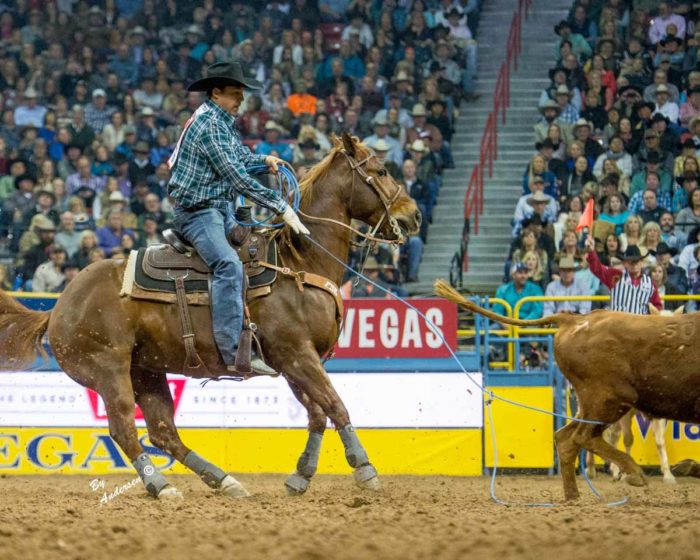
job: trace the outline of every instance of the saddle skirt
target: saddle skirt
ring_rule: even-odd
[[[185,245],[176,246],[165,244],[161,244],[133,251],[128,260],[121,294],[137,299],[171,303],[176,303],[176,279],[183,278],[188,305],[209,305],[212,274],[208,266],[192,247]],[[277,270],[261,266],[261,261],[276,266],[278,261],[278,247],[275,239],[264,232],[250,232],[241,247],[235,247],[243,264],[248,280],[247,300],[269,294],[277,276]],[[172,233],[165,238],[172,238]],[[181,238],[175,237],[181,242]]]

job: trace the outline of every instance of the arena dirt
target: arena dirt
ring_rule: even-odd
[[[214,494],[194,477],[170,477],[185,494],[184,502],[158,502],[147,497],[142,487],[135,486],[105,505],[100,505],[101,490],[92,491],[89,478],[82,476],[0,477],[0,558],[28,560],[36,558],[84,559],[165,558],[169,560],[230,558],[245,559],[430,559],[434,558],[493,559],[649,558],[692,559],[700,554],[697,514],[700,504],[700,479],[680,479],[677,486],[666,486],[655,476],[646,490],[598,479],[597,484],[610,500],[629,495],[629,506],[611,508],[601,504],[584,487],[579,504],[544,508],[524,507],[524,502],[560,502],[563,495],[559,477],[498,477],[497,496],[513,504],[506,507],[491,502],[486,478],[410,477],[383,477],[383,492],[369,495],[354,487],[351,476],[318,476],[306,496],[291,499],[284,494],[282,475],[243,475],[239,478],[255,496],[234,501]],[[129,476],[105,476],[107,490],[129,482]]]

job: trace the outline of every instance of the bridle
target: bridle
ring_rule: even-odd
[[[356,180],[358,175],[376,194],[384,207],[384,214],[369,233],[364,233],[342,222],[329,218],[311,216],[301,211],[297,212],[308,219],[333,223],[347,229],[368,241],[394,244],[399,245],[405,243],[406,239],[396,219],[391,214],[391,210],[401,193],[401,187],[397,186],[396,192],[389,197],[371,175],[367,173],[364,167],[370,160],[378,158],[373,152],[359,162],[355,160],[343,149],[338,151],[345,156],[352,170],[352,193],[354,193]],[[386,239],[375,236],[386,219],[389,224],[395,237],[394,239]]]

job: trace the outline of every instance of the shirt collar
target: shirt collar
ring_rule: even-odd
[[[207,99],[205,102],[215,113],[218,117],[222,119],[233,128],[236,118],[235,116],[231,115],[225,111],[217,104],[210,99]]]

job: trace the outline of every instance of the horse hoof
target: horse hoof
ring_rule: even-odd
[[[378,477],[373,478],[362,482],[357,482],[357,485],[364,490],[375,492],[381,490],[381,485],[380,481]]]
[[[308,488],[310,483],[310,480],[295,472],[296,473],[291,474],[285,482],[285,486],[286,490],[288,496],[298,496],[304,494]]]
[[[249,497],[250,494],[241,483],[231,476],[227,475],[222,482],[218,492],[224,495],[233,498],[240,498]]]
[[[643,475],[635,473],[626,475],[625,481],[628,485],[638,487],[642,487],[646,485],[646,481],[643,476]]]
[[[362,466],[354,470],[354,476],[356,483],[360,488],[372,491],[377,491],[381,489],[380,483],[376,469],[371,464],[369,465]]]
[[[158,495],[158,499],[165,500],[183,500],[184,498],[181,492],[176,488],[172,486],[167,486],[161,490]]]

